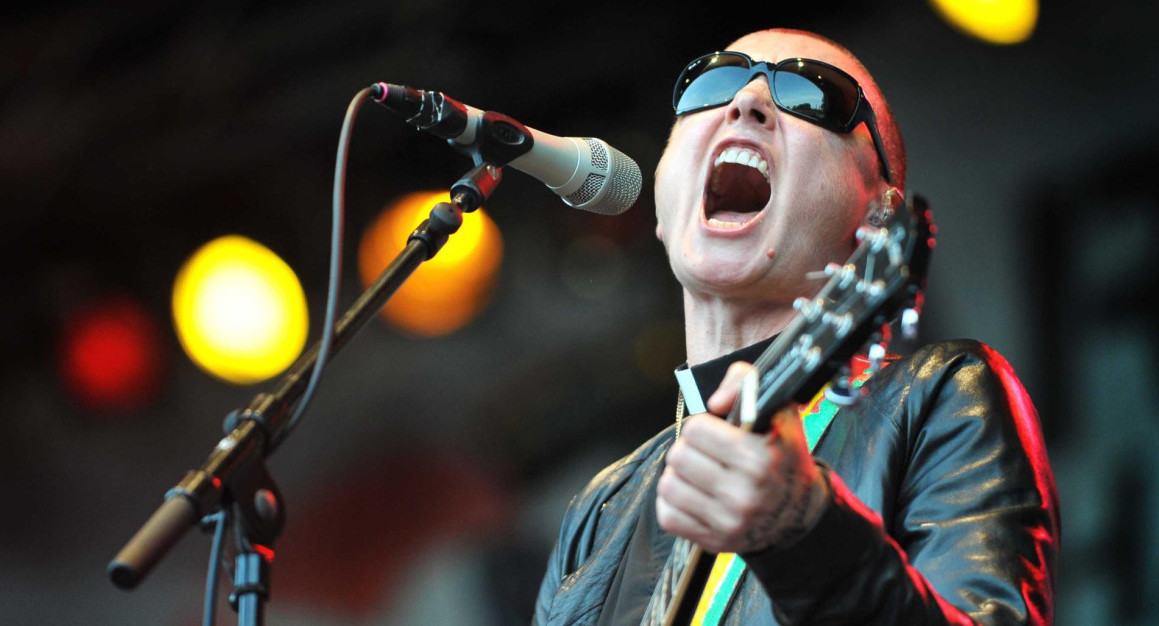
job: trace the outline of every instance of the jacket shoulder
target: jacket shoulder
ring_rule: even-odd
[[[895,416],[907,415],[912,419],[927,416],[946,401],[973,402],[1004,407],[1009,411],[1031,416],[1037,422],[1037,412],[1012,366],[999,352],[986,344],[972,339],[954,339],[929,344],[896,361],[874,378],[879,378],[875,386],[882,392],[877,400],[885,403],[900,402],[908,406],[909,411],[894,411]]]

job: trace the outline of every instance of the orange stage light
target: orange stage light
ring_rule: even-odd
[[[503,249],[502,238],[497,225],[480,209],[463,215],[463,225],[433,259],[423,262],[383,307],[381,315],[394,327],[414,335],[430,337],[448,334],[464,326],[478,314],[487,303],[500,265]],[[359,249],[359,272],[364,287],[369,286],[404,247],[410,234],[428,215],[437,202],[450,202],[447,192],[415,192],[401,198],[386,208],[364,232]]]

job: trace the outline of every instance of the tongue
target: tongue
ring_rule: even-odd
[[[706,217],[724,222],[743,223],[753,218],[755,214],[763,209],[769,198],[770,188],[768,180],[756,169],[745,166],[725,163],[716,168],[711,177],[709,185],[706,210]]]

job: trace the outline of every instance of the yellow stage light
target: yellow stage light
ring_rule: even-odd
[[[268,248],[248,238],[232,235],[215,239],[195,252],[180,269],[173,290],[173,310],[174,322],[181,345],[192,360],[206,371],[229,382],[247,384],[263,381],[279,373],[293,363],[303,349],[308,331],[308,312],[302,287],[292,269]]]
[[[1038,17],[1038,0],[929,0],[932,6],[951,25],[969,35],[990,43],[1001,44],[1015,44],[1028,40],[1033,31]]]
[[[411,334],[430,337],[444,335],[461,328],[477,315],[487,303],[502,257],[503,244],[499,229],[480,208],[463,216],[463,223],[459,231],[451,235],[446,245],[433,259],[423,262],[407,281],[398,289],[381,311],[381,315],[393,326]],[[369,286],[404,247],[410,234],[429,214],[431,208],[438,202],[449,202],[448,192],[415,192],[405,196],[386,208],[364,232],[359,249],[359,271],[364,286]]]

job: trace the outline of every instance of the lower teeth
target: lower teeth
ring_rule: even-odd
[[[722,221],[715,218],[708,218],[707,223],[714,227],[726,229],[736,229],[741,227],[744,223],[728,221]]]

